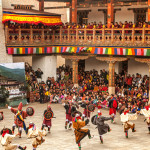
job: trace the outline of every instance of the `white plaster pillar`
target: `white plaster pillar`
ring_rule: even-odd
[[[5,41],[4,26],[2,23],[2,18],[3,14],[2,7],[2,0],[0,0],[0,63],[9,63],[13,62],[12,57],[12,55],[8,55],[6,51]]]
[[[32,67],[34,70],[35,71],[39,68],[43,71],[42,80],[42,81],[46,82],[47,78],[50,77],[54,77],[56,81],[56,76],[57,60],[57,56],[33,56],[32,59]]]

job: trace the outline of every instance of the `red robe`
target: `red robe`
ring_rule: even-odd
[[[15,116],[14,121],[15,124],[19,127],[23,127],[23,121],[21,121],[21,120],[16,117],[18,116]],[[27,116],[28,116],[26,112],[25,111],[21,111],[21,115],[24,120]],[[16,115],[18,111],[17,109],[11,108],[11,112],[15,114]]]

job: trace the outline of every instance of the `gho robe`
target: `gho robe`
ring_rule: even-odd
[[[96,124],[98,129],[99,135],[102,135],[108,132],[109,126],[108,124],[104,123],[104,121],[107,121],[112,119],[112,117],[107,117],[101,116],[99,117],[95,116],[94,120],[94,124]]]
[[[88,135],[89,130],[87,129],[82,129],[85,125],[86,127],[86,122],[85,121],[77,120],[75,123],[73,120],[73,128],[76,130],[74,130],[76,141],[76,143],[78,143],[87,135]]]

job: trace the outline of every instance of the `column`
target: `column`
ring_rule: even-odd
[[[44,0],[39,0],[39,11],[44,11]]]
[[[108,4],[107,13],[107,24],[109,28],[110,26],[112,21],[113,23],[114,19],[114,11],[113,0],[108,0]]]
[[[69,12],[70,10],[69,22],[72,23],[72,7],[70,5]]]
[[[72,23],[77,23],[77,0],[72,0]]]
[[[108,89],[109,95],[114,94],[115,94],[115,61],[110,61],[109,64],[109,84]]]
[[[150,28],[150,0],[148,0],[148,22]]]
[[[78,60],[72,60],[72,69],[73,67],[72,73],[72,77],[73,83],[75,87],[78,87]]]

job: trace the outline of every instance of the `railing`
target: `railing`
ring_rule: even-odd
[[[140,28],[110,28],[94,29],[96,28],[90,29],[86,29],[88,28],[82,29],[77,29],[79,28],[73,29],[69,28],[65,29],[62,28],[54,30],[50,29],[31,29],[33,28],[27,29],[20,29],[22,28],[14,29],[10,29],[7,27],[5,27],[6,43],[7,46],[23,46],[27,45],[36,46],[57,45],[61,45],[88,46],[141,46],[150,46],[150,28],[144,28],[146,27]]]

